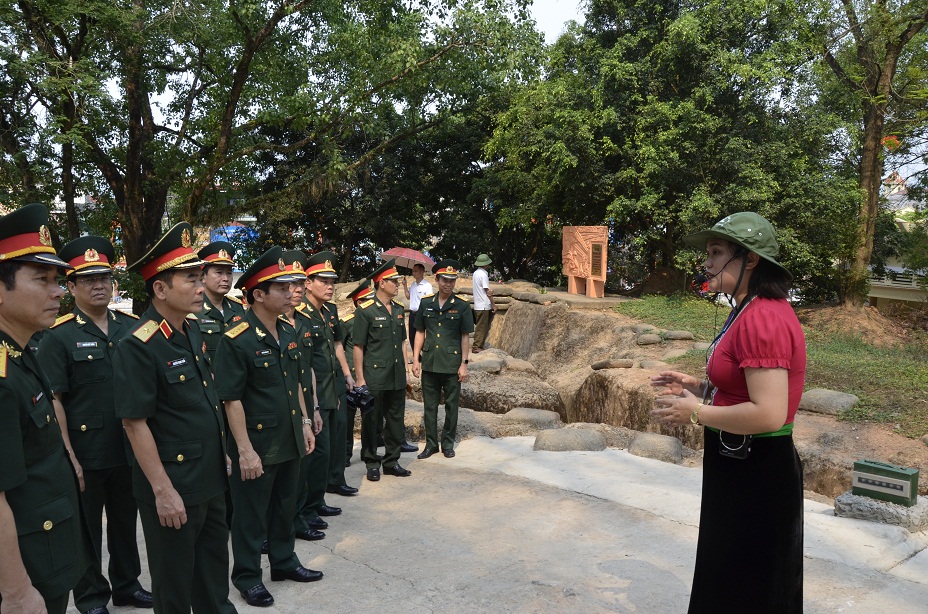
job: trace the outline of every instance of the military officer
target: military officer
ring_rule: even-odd
[[[384,473],[400,477],[410,476],[411,472],[399,465],[401,446],[405,441],[404,422],[406,387],[406,333],[403,305],[394,300],[398,293],[400,276],[395,267],[395,259],[382,264],[371,276],[376,292],[374,298],[361,302],[355,312],[353,336],[354,342],[354,362],[359,386],[367,385],[375,400],[374,410],[362,416],[361,456],[367,467],[367,480],[379,481],[381,464]],[[385,454],[381,458],[377,453],[377,429],[382,420],[384,425]]]
[[[244,318],[245,310],[242,301],[228,294],[232,287],[235,250],[233,244],[223,241],[214,241],[199,250],[197,255],[204,262],[203,271],[204,296],[203,309],[198,318],[198,326],[206,344],[206,350],[211,362],[215,357],[215,352],[222,333],[238,323]]]
[[[77,483],[67,457],[49,389],[34,354],[27,346],[31,336],[54,323],[63,293],[57,278],[58,270],[70,267],[56,256],[48,226],[48,212],[43,204],[28,205],[0,218],[0,408],[0,594],[0,608],[3,612],[63,614],[67,609],[69,593],[89,566],[90,558],[84,540]]]
[[[445,259],[437,263],[432,269],[439,287],[439,292],[422,299],[415,323],[416,335],[413,354],[413,372],[417,377],[421,374],[424,408],[424,420],[426,432],[426,446],[416,458],[425,459],[438,452],[440,443],[437,434],[437,409],[442,392],[445,400],[445,418],[440,441],[441,450],[446,458],[455,457],[454,446],[456,434],[461,385],[468,377],[468,369],[470,342],[469,334],[474,331],[474,321],[469,303],[455,296],[454,291],[460,265],[458,261]]]
[[[217,391],[224,404],[233,438],[229,443],[232,471],[230,481],[235,512],[232,519],[233,584],[251,606],[267,607],[274,602],[262,579],[261,546],[266,535],[272,580],[315,581],[322,578],[323,573],[303,567],[294,551],[294,519],[302,458],[316,445],[312,427],[302,396],[300,350],[294,328],[282,317],[291,300],[290,283],[304,278],[287,270],[280,247],[271,247],[243,273],[236,286],[242,289],[250,306],[243,322],[225,332],[216,353]]]
[[[332,265],[335,255],[329,251],[321,251],[306,259],[302,252],[287,252],[292,256],[305,258],[306,285],[305,302],[296,309],[295,317],[302,335],[311,340],[312,352],[304,367],[306,371],[312,370],[316,385],[314,390],[316,410],[321,421],[316,450],[304,460],[304,485],[295,523],[297,531],[326,529],[329,524],[321,517],[339,515],[342,509],[326,504],[325,496],[330,477],[334,443],[343,441],[346,411],[339,409],[339,385],[337,374],[348,370],[341,344],[343,332],[334,303],[329,302],[333,297],[336,274]],[[339,460],[341,464],[341,488],[348,494],[357,494],[357,489],[347,485],[344,479],[344,457]],[[313,394],[307,394],[306,399],[307,404],[313,403]]]
[[[356,372],[354,364],[353,320],[355,316],[354,311],[341,317],[342,326],[345,332],[342,344],[349,370],[352,376],[356,378]],[[344,467],[350,466],[350,460],[353,455],[355,425],[357,409],[348,405],[346,399],[346,450]],[[360,302],[374,296],[374,290],[369,279],[364,278],[353,291],[348,294],[348,298],[352,300],[356,310]]]
[[[172,227],[146,254],[128,268],[142,275],[151,304],[136,327],[115,347],[115,390],[127,392],[116,396],[116,415],[121,418],[135,457],[133,468],[133,489],[146,542],[155,612],[177,613],[231,613],[237,611],[228,598],[228,530],[225,519],[225,499],[229,460],[225,453],[226,426],[203,348],[195,314],[201,312],[203,303],[202,264],[191,247],[191,225],[183,222]]]
[[[49,380],[59,424],[64,425],[62,435],[82,488],[81,498],[97,559],[74,589],[75,605],[81,613],[104,614],[111,595],[114,605],[152,606],[152,596],[138,583],[141,569],[137,544],[137,507],[132,492],[132,478],[121,421],[115,415],[112,359],[116,345],[137,323],[139,317],[108,309],[113,290],[112,264],[115,259],[115,249],[108,239],[96,236],[84,236],[66,244],[58,255],[73,267],[67,274],[67,287],[75,302],[74,311],[58,319],[41,341],[37,357]],[[104,508],[106,515],[109,584],[101,572],[101,557]]]

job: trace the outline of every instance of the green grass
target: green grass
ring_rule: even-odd
[[[928,433],[928,345],[923,341],[914,341],[900,347],[882,348],[869,344],[862,338],[804,328],[807,345],[807,361],[806,388],[826,388],[856,394],[861,401],[840,419],[858,422],[875,422],[891,425],[898,433],[911,437],[918,437]],[[713,326],[715,307],[698,298],[650,296],[640,301],[624,303],[616,308],[620,313],[662,328],[691,330],[699,340],[708,341],[714,337]],[[695,374],[701,373],[705,366],[705,353],[695,351],[672,361],[676,369]],[[720,307],[717,328],[721,328],[728,310]]]

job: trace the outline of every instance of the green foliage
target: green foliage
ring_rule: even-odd
[[[621,303],[614,309],[623,315],[644,321],[660,328],[676,330],[687,330],[693,333],[697,340],[711,342],[719,332],[730,312],[730,307],[719,302],[713,303],[694,295],[684,294],[676,294],[667,296],[650,295],[644,296],[640,299]]]

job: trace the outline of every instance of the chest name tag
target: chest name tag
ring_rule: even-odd
[[[170,361],[167,363],[170,368],[174,368],[188,364],[186,358],[181,358]]]
[[[375,317],[375,321],[386,321],[388,317],[384,316],[377,316],[379,317]]]
[[[272,351],[269,349],[265,349],[261,350],[257,350],[255,355],[262,356],[271,355]]]
[[[98,342],[77,342],[76,344],[78,348],[94,348],[98,347]]]
[[[40,392],[35,396],[34,396],[32,400],[34,405],[37,405],[41,400],[44,396],[44,392]]]
[[[212,319],[202,318],[200,320],[201,323],[206,324],[212,324],[216,323],[216,320]]]
[[[450,309],[446,312],[449,314],[457,314],[458,312],[458,310],[454,309]]]

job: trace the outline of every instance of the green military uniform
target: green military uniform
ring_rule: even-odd
[[[300,460],[305,454],[302,415],[298,396],[301,392],[300,351],[294,328],[282,318],[276,321],[279,343],[250,309],[244,321],[225,333],[217,351],[214,367],[221,376],[217,381],[218,394],[222,401],[240,400],[243,406],[249,441],[261,459],[264,473],[256,479],[242,480],[237,443],[230,437],[228,451],[232,461],[231,488],[235,512],[232,525],[233,585],[242,592],[262,582],[261,555],[262,542],[267,537],[271,570],[291,571],[301,565],[294,551],[294,533],[293,524],[300,471]]]
[[[213,305],[204,292],[204,302],[203,311],[199,314],[197,323],[204,340],[207,354],[212,364],[223,332],[235,326],[242,321],[245,315],[245,309],[243,303],[238,299],[228,296],[223,298],[221,309]]]
[[[361,455],[369,471],[382,465],[386,471],[397,466],[401,453],[401,446],[405,441],[405,426],[404,422],[406,387],[406,367],[402,344],[407,340],[403,305],[397,301],[391,301],[390,309],[376,297],[361,303],[355,313],[353,335],[356,346],[363,347],[363,372],[365,383],[376,400],[374,410],[362,416]],[[376,282],[397,275],[390,260],[371,276]],[[380,423],[384,423],[385,455],[381,458],[377,453],[377,430]]]
[[[32,347],[24,348],[13,338],[14,329],[7,330],[4,326],[0,331],[0,484],[1,490],[16,527],[5,526],[4,531],[15,531],[20,559],[30,582],[43,598],[48,614],[63,614],[67,608],[69,593],[90,565],[89,539],[85,534],[75,474],[67,457],[52,400],[51,390],[42,372]],[[48,226],[48,212],[43,204],[23,206],[0,219],[0,264],[26,262],[69,269],[70,265],[56,256]],[[14,551],[0,552],[0,565],[12,567],[19,564]],[[6,300],[11,301],[22,288],[11,289]]]
[[[422,299],[415,323],[415,329],[425,333],[420,359],[422,371],[421,378],[423,394],[426,441],[425,452],[439,450],[439,442],[437,434],[437,410],[441,394],[445,396],[445,418],[440,443],[441,449],[447,454],[453,451],[456,434],[461,385],[458,374],[463,358],[461,347],[462,337],[469,335],[475,328],[470,304],[452,293],[444,303],[440,305],[439,294],[434,294]],[[451,270],[450,278],[457,268],[444,267],[432,271],[438,275],[443,271]]]
[[[106,334],[78,307],[70,313],[59,319],[42,339],[37,357],[50,382],[52,392],[60,395],[65,410],[72,451],[83,469],[85,489],[80,496],[90,530],[90,535],[97,559],[74,590],[75,605],[82,612],[108,604],[111,595],[116,602],[128,602],[142,588],[138,580],[141,570],[137,539],[137,506],[132,493],[132,474],[127,455],[127,444],[121,422],[115,415],[113,360],[116,345],[138,322],[138,317],[109,310]],[[101,561],[104,508],[106,513],[107,547],[109,555],[107,579],[102,575]]]
[[[357,375],[354,363],[353,321],[356,315],[352,312],[341,318],[342,327],[344,331],[343,346],[346,359],[352,378],[356,380]],[[347,399],[342,399],[346,408],[346,445],[345,466],[353,455],[354,436],[357,408],[348,406]],[[355,309],[360,301],[372,295],[374,291],[369,280],[365,278],[359,284],[348,296],[355,303]]]
[[[195,316],[185,319],[181,330],[174,330],[152,304],[138,324],[117,346],[113,361],[120,366],[115,372],[115,389],[130,392],[116,397],[116,416],[126,419],[144,419],[154,441],[162,465],[173,487],[182,499],[188,521],[179,529],[161,525],[151,485],[137,462],[133,465],[133,488],[146,541],[155,611],[229,613],[237,611],[228,599],[228,530],[225,520],[225,492],[228,487],[226,468],[226,427]],[[168,231],[151,250],[129,269],[140,270],[146,282],[162,271],[199,267],[201,263],[189,247],[192,227],[181,222]]]

